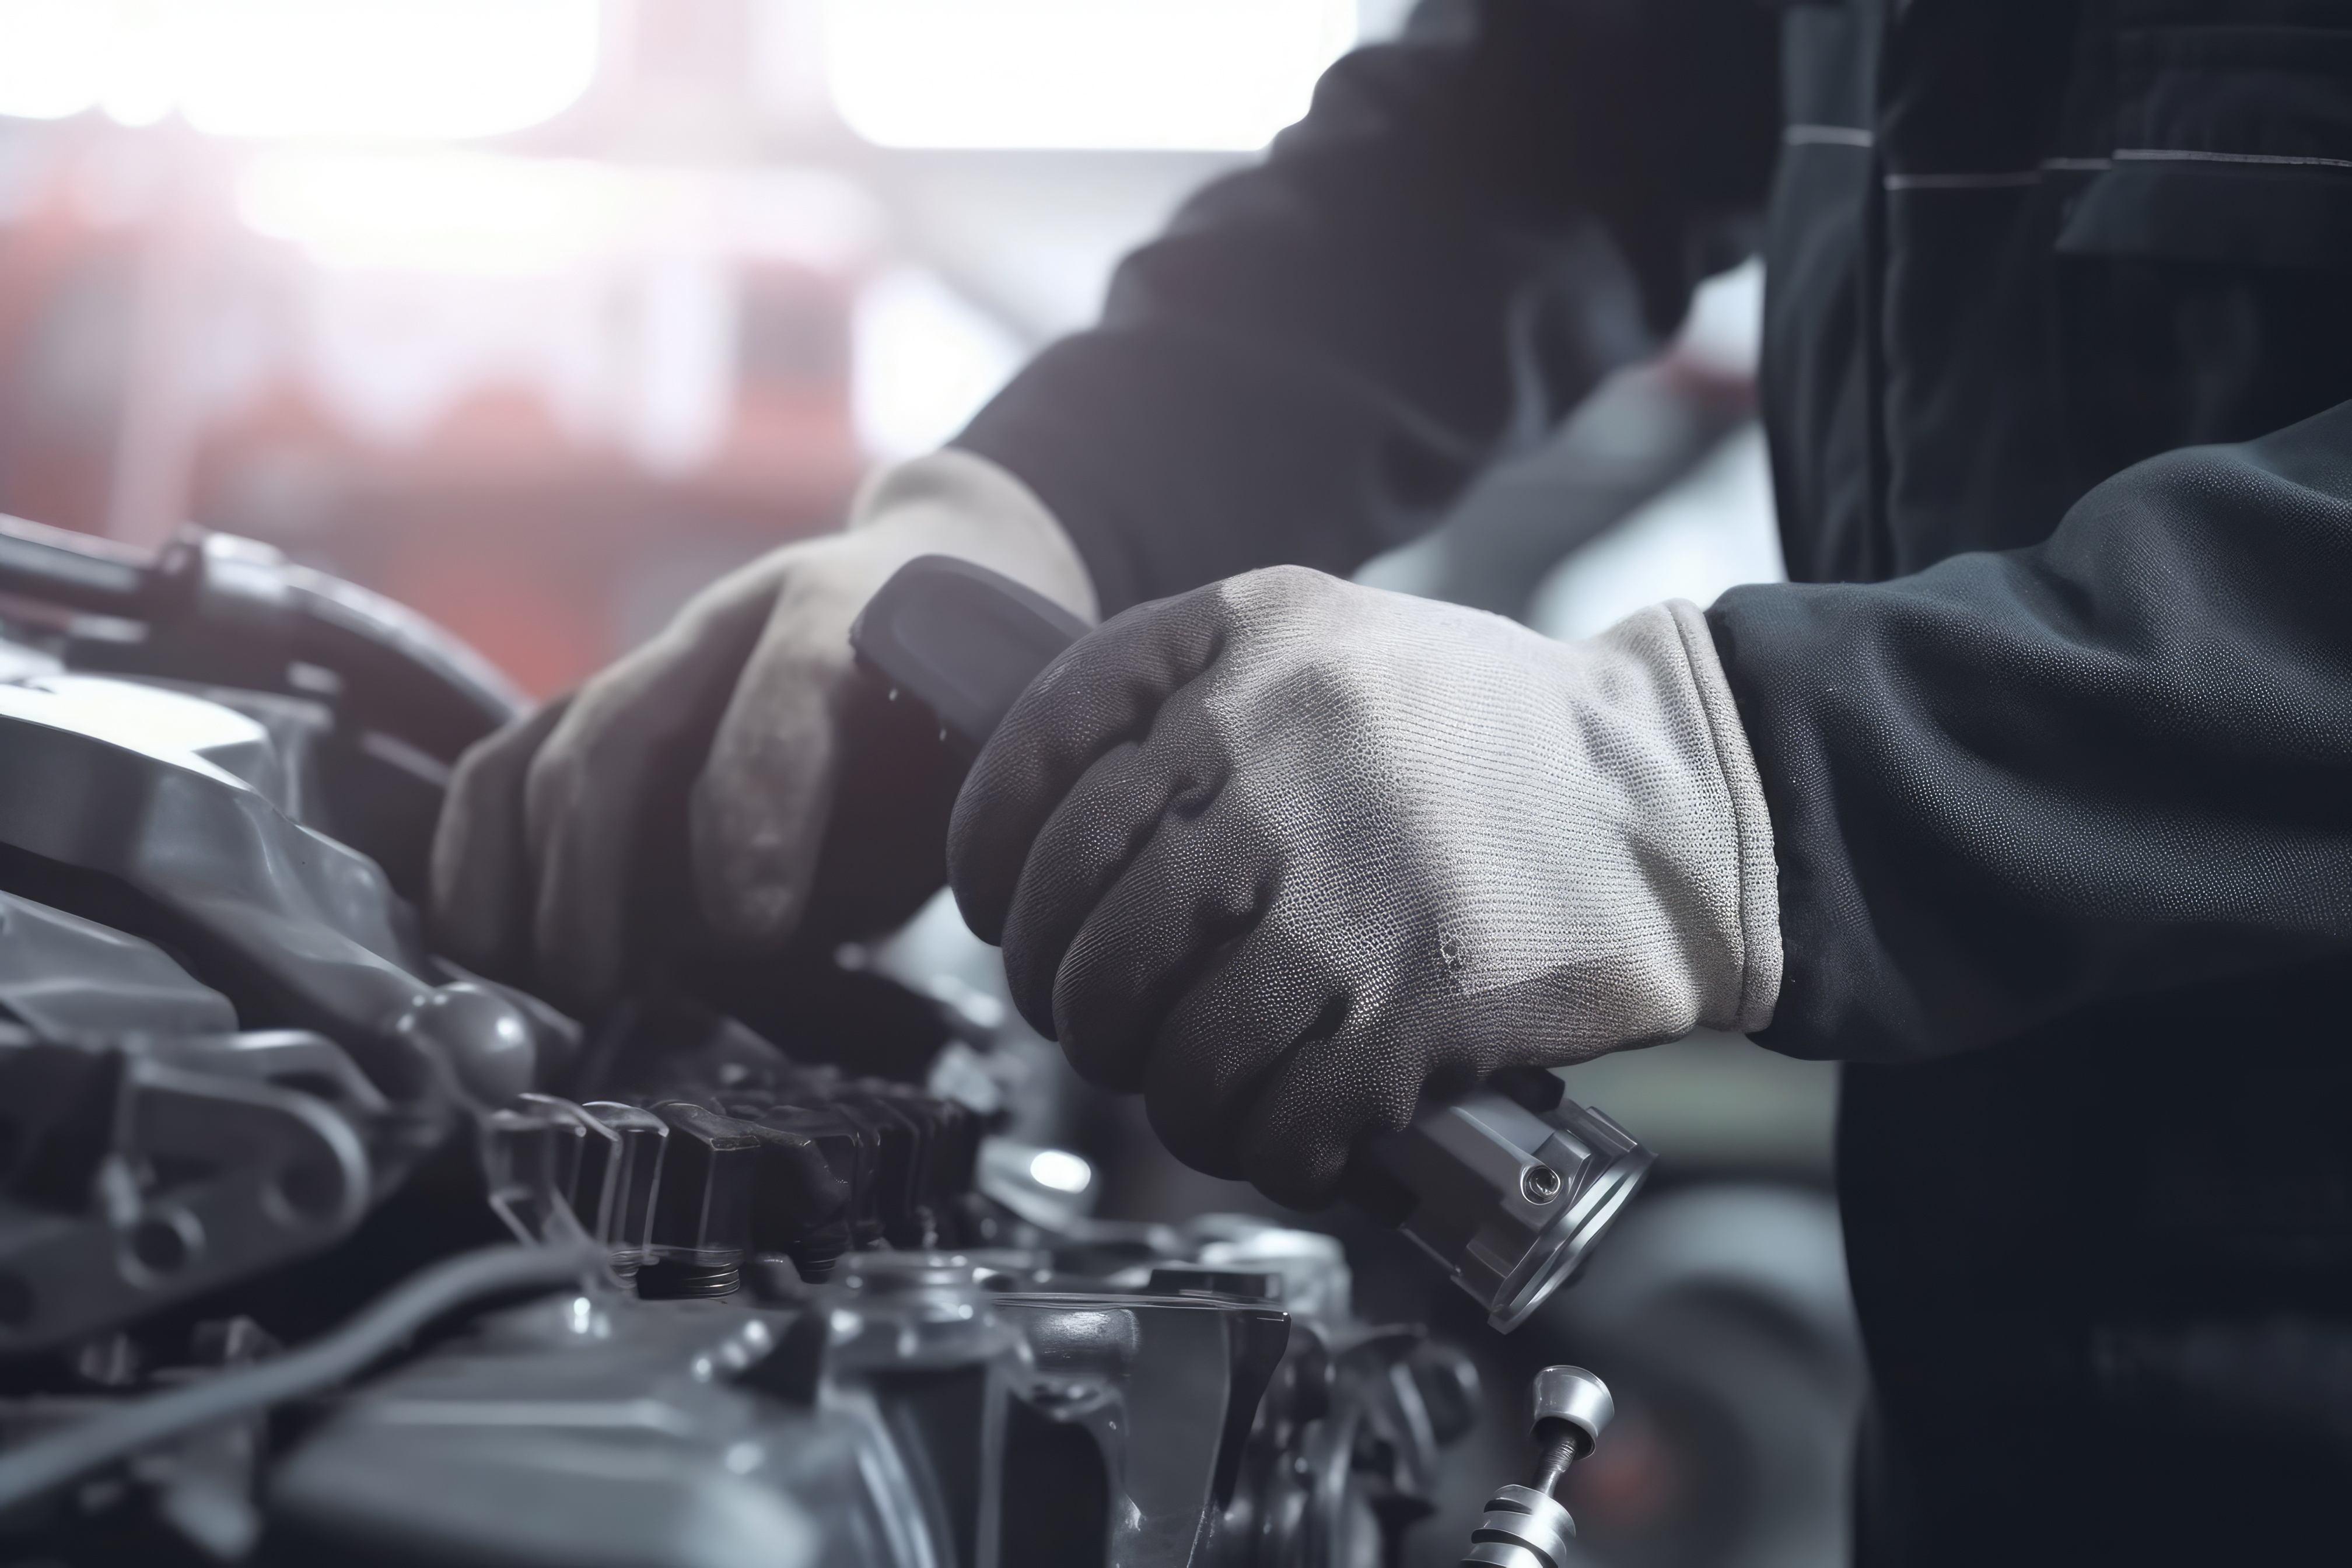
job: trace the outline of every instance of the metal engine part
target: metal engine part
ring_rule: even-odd
[[[1424,1111],[1405,1129],[1371,1143],[1350,1193],[1370,1213],[1392,1224],[1448,1271],[1450,1279],[1488,1310],[1490,1326],[1505,1333],[1517,1328],[1570,1279],[1644,1180],[1655,1157],[1604,1113],[1564,1098],[1559,1079],[1548,1074],[1529,1074]]]
[[[1496,1489],[1459,1568],[1572,1568],[1577,1562],[1575,1521],[1556,1495],[1573,1464],[1591,1453],[1614,1415],[1614,1402],[1605,1384],[1580,1366],[1555,1365],[1540,1369],[1532,1381],[1530,1434],[1540,1455],[1529,1485],[1507,1484]]]
[[[354,1393],[282,1464],[272,1489],[272,1537],[314,1560],[520,1564],[764,1563],[1045,1568],[1067,1564],[1337,1564],[1381,1561],[1388,1536],[1424,1512],[1435,1434],[1419,1380],[1452,1376],[1442,1352],[1415,1333],[1285,1311],[1274,1276],[1223,1275],[1210,1290],[1182,1266],[1187,1238],[1167,1236],[965,1253],[886,1250],[851,1255],[832,1284],[804,1290],[788,1268],[754,1271],[755,1289],[723,1300],[642,1300],[618,1294],[547,1300],[485,1321],[470,1334]],[[1125,1258],[1110,1274],[1068,1272]]]
[[[220,704],[124,680],[39,673],[0,687],[0,1005],[12,1023],[0,1064],[0,1351],[42,1348],[99,1331],[334,1242],[475,1110],[529,1089],[542,1056],[559,1060],[570,1044],[562,1020],[439,966],[416,943],[408,912],[373,861],[299,824],[236,769],[268,779],[281,760],[263,727]]]
[[[462,651],[383,604],[218,537],[193,537],[155,560],[0,521],[0,1553],[57,1564],[250,1563],[696,1567],[725,1562],[910,1568],[1119,1563],[1332,1568],[1393,1559],[1401,1531],[1431,1510],[1438,1450],[1475,1418],[1475,1372],[1418,1328],[1359,1321],[1338,1242],[1242,1216],[1204,1216],[1183,1227],[1091,1222],[1031,1175],[1081,1163],[1061,1152],[992,1141],[991,1114],[909,1084],[802,1059],[690,1000],[653,998],[593,1042],[539,1002],[436,960],[399,890],[422,884],[422,836],[448,763],[511,707]],[[1556,1150],[1563,1215],[1593,1186]],[[482,1267],[468,1250],[501,1234],[519,1240]]]

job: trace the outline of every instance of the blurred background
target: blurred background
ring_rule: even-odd
[[[0,511],[150,546],[186,521],[257,540],[415,605],[475,644],[536,695],[558,691],[652,633],[695,588],[785,540],[835,525],[866,468],[949,437],[1031,350],[1092,317],[1112,263],[1200,183],[1259,153],[1338,54],[1412,26],[1410,0],[0,0]],[[1349,1236],[1366,1313],[1431,1317],[1477,1351],[1497,1418],[1457,1450],[1459,1504],[1418,1534],[1427,1562],[1452,1562],[1486,1489],[1522,1465],[1512,1410],[1528,1364],[1584,1360],[1619,1386],[1626,1415],[1583,1478],[1579,1510],[1596,1563],[1826,1565],[1844,1560],[1844,1455],[1861,1378],[1828,1184],[1834,1075],[1727,1037],[1706,1037],[1570,1069],[1570,1093],[1603,1106],[1662,1153],[1657,1186],[1580,1288],[1510,1342],[1495,1341],[1377,1237]],[[1584,636],[1642,604],[1781,575],[1753,384],[1761,281],[1751,267],[1711,283],[1671,353],[1608,384],[1543,449],[1490,476],[1436,534],[1367,566],[1366,581],[1495,609],[1558,637]],[[1025,1136],[1089,1156],[1096,1214],[1156,1219],[1257,1202],[1160,1157],[1131,1105],[1089,1095],[1037,1040]],[[877,962],[1011,1036],[992,958],[937,906]]]
[[[698,584],[780,541],[835,523],[865,466],[948,437],[1035,343],[1088,319],[1111,261],[1196,184],[1251,153],[1302,110],[1319,68],[1399,7],[1329,0],[0,0],[0,511],[152,544],[184,519],[260,539],[416,605],[470,639],[540,694],[563,687],[648,634]]]

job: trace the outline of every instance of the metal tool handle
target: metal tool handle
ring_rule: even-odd
[[[1404,1131],[1375,1140],[1359,1151],[1344,1187],[1351,1201],[1413,1239],[1488,1310],[1490,1325],[1504,1332],[1516,1328],[1574,1272],[1646,1175],[1654,1156],[1605,1115],[1562,1098],[1557,1079],[1531,1073],[1513,1080],[1510,1093],[1490,1086],[1450,1104],[1428,1105]],[[1032,590],[971,562],[934,554],[911,561],[890,578],[853,624],[849,638],[860,662],[900,694],[924,703],[940,718],[944,739],[967,756],[975,754],[1030,681],[1087,629],[1084,622]]]

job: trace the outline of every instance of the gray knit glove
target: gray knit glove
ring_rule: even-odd
[[[435,938],[452,958],[592,1016],[644,979],[667,949],[766,955],[798,933],[825,944],[902,922],[939,884],[946,818],[956,782],[929,719],[855,666],[846,631],[868,598],[905,562],[928,552],[962,556],[1010,575],[1091,619],[1094,589],[1075,547],[1043,504],[1013,475],[976,455],[950,449],[886,470],[863,494],[845,531],[788,544],[711,586],[656,638],[544,710],[475,747],[458,766],[432,859]]]
[[[1685,602],[1650,607],[1591,640],[1560,645],[1496,616],[1352,585],[1308,570],[1277,567],[1131,610],[1075,645],[1024,693],[983,752],[955,807],[949,848],[951,885],[973,930],[1002,943],[1016,1003],[1097,1084],[1146,1093],[1152,1125],[1181,1159],[1301,1206],[1326,1198],[1359,1139],[1404,1125],[1423,1093],[1454,1096],[1504,1065],[1557,1065],[1707,1027],[1750,1031],[1769,1023],[1780,977],[1772,834],[1756,768],[1702,615]]]

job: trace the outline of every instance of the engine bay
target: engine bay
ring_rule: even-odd
[[[644,1564],[1351,1563],[1392,1560],[1401,1531],[1429,1512],[1438,1450],[1476,1417],[1476,1371],[1423,1329],[1359,1321],[1339,1242],[1257,1216],[1203,1215],[1180,1225],[1091,1220],[1066,1201],[1078,1157],[1003,1137],[1005,1109],[841,1060],[804,1059],[686,994],[649,997],[597,1031],[432,955],[414,914],[435,802],[459,750],[518,708],[493,671],[403,610],[238,541],[193,535],[152,561],[14,522],[0,539],[0,1534],[13,1558],[58,1563]],[[819,1013],[837,1033],[846,994],[900,1025],[937,1005],[876,975],[839,973]],[[987,1039],[949,1042],[964,1080],[991,1082]]]

